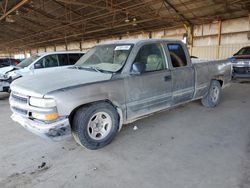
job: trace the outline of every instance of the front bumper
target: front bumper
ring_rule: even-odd
[[[244,66],[246,67],[240,66],[233,66],[233,77],[238,78],[236,77],[241,78],[249,78],[250,76],[250,66]]]
[[[20,124],[29,131],[35,134],[44,138],[47,138],[56,141],[62,140],[67,138],[71,136],[71,131],[69,122],[68,118],[66,118],[60,119],[52,123],[47,123],[39,121],[32,120],[26,117],[24,117],[15,113],[13,113],[11,117],[13,121],[14,121]]]

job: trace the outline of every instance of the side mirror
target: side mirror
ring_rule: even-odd
[[[135,75],[138,75],[142,73],[143,71],[144,73],[145,68],[145,64],[143,63],[138,62],[134,62],[132,66],[132,70],[131,73]]]
[[[34,64],[34,69],[39,69],[44,68],[41,63],[38,63]]]

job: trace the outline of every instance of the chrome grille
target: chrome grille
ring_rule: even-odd
[[[15,93],[12,93],[11,96],[14,101],[19,103],[26,104],[28,103],[28,97],[19,95]]]
[[[27,108],[29,101],[29,97],[15,92],[11,92],[10,101],[11,110],[16,113],[23,116],[28,116],[29,112],[28,112]]]
[[[28,115],[28,111],[26,110],[21,109],[14,107],[12,107],[12,110],[17,113],[21,115],[27,116]]]

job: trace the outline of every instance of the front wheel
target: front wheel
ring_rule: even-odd
[[[119,118],[118,114],[116,110],[112,105],[108,103],[103,102],[101,103],[95,103],[87,107],[83,107],[78,110],[75,115],[73,119],[72,128],[72,134],[76,141],[81,145],[89,149],[94,150],[99,149],[107,145],[112,141],[116,134],[119,128]]]
[[[218,80],[213,80],[210,85],[209,91],[208,91],[207,95],[203,97],[201,101],[204,106],[206,107],[213,108],[217,106],[219,104],[221,96],[221,85]]]

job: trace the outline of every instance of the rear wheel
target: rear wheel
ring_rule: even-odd
[[[72,132],[73,136],[78,143],[83,146],[89,149],[93,150],[101,148],[107,145],[112,141],[116,134],[118,130],[119,126],[119,118],[115,108],[109,103],[101,102],[103,103],[96,103],[89,106],[80,108],[76,113],[73,119],[72,128]]]
[[[202,104],[206,107],[212,108],[217,106],[219,104],[221,96],[221,85],[219,81],[215,80],[213,80],[210,85],[209,91],[208,92],[206,96],[201,100]]]

